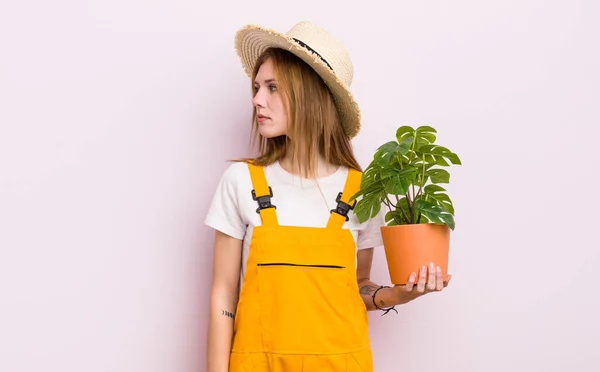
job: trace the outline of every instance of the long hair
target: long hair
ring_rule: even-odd
[[[318,74],[304,61],[287,50],[276,48],[269,48],[257,59],[251,78],[253,98],[257,91],[254,82],[259,69],[265,61],[271,60],[273,64],[274,74],[287,116],[287,135],[271,138],[261,137],[256,117],[256,107],[254,107],[252,117],[252,144],[258,149],[258,155],[252,160],[255,164],[264,166],[269,165],[283,158],[289,152],[292,165],[301,173],[301,164],[305,165],[306,176],[317,178],[317,164],[319,155],[323,156],[326,162],[335,166],[345,166],[362,171],[361,167],[356,159],[349,139],[343,130],[332,93]]]

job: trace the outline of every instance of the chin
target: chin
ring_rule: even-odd
[[[264,128],[260,127],[259,130],[260,135],[266,138],[272,138],[279,137],[285,135],[285,133],[281,131],[275,130],[273,130],[269,128]]]

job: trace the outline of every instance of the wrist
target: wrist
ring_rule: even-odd
[[[386,286],[381,286],[373,292],[372,299],[373,304],[376,310],[384,311],[384,315],[393,310],[398,313],[396,309],[395,310],[396,300],[391,303],[386,297],[390,297],[384,295],[391,293],[393,290],[393,288]]]

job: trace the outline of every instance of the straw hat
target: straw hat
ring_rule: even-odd
[[[353,78],[353,67],[348,52],[342,44],[320,26],[310,22],[300,22],[295,25],[285,34],[256,25],[248,25],[238,30],[235,36],[235,49],[241,60],[245,73],[251,76],[256,61],[262,52],[270,47],[282,48],[291,52],[302,59],[315,70],[329,87],[333,95],[345,132],[352,139],[360,130],[360,110],[349,89]]]

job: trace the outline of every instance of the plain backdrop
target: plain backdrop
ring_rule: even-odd
[[[361,2],[310,0],[299,2],[273,1],[107,0],[20,1],[0,4],[0,370],[4,372],[203,372],[204,366],[213,233],[203,222],[212,193],[230,158],[249,154],[250,85],[232,48],[235,30],[250,22],[285,32],[301,19],[317,22],[345,43],[354,62],[355,76],[352,88],[363,112],[363,130],[353,143],[360,162],[366,167],[376,147],[393,138],[400,125],[431,125],[438,130],[439,143],[458,153],[464,165],[451,168],[449,191],[456,208],[456,230],[452,233],[450,267],[454,279],[446,290],[398,308],[399,314],[369,313],[375,371],[592,371],[600,364],[599,340],[600,327],[597,158],[599,129],[600,3],[593,0],[453,0]],[[372,277],[380,283],[389,284],[383,248],[377,247]]]

